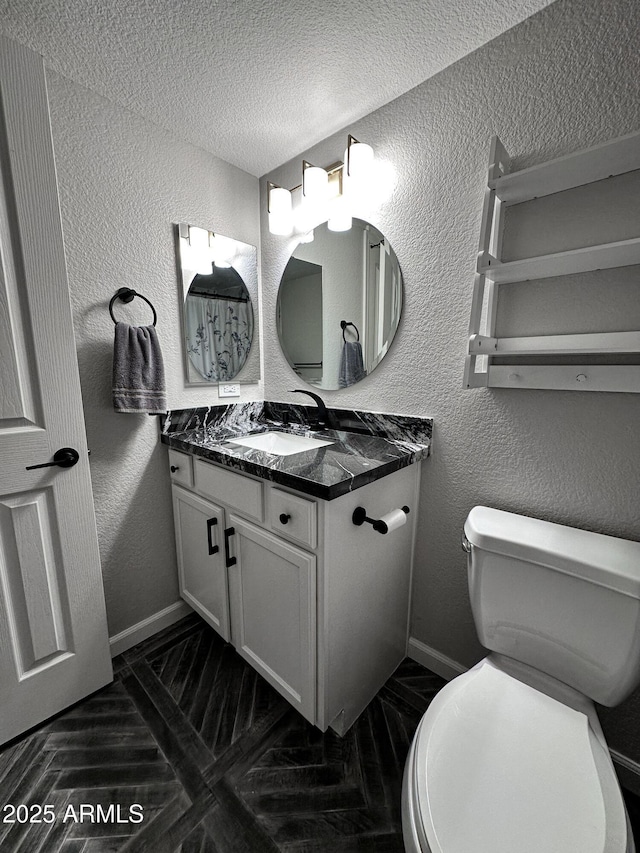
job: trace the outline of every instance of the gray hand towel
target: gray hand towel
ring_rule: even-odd
[[[113,403],[115,411],[127,413],[162,413],[167,412],[164,369],[162,355],[156,331],[154,326],[134,326],[118,322],[115,327],[113,367]]]
[[[363,362],[362,348],[360,342],[352,342],[346,341],[343,345],[341,356],[339,375],[339,388],[345,388],[363,379],[366,375]]]

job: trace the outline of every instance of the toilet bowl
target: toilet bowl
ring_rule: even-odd
[[[640,678],[640,544],[576,530],[477,506],[465,523],[472,608],[481,642],[492,652],[474,668],[452,680],[435,696],[417,729],[405,767],[402,808],[404,842],[407,853],[636,853],[620,789],[592,699],[614,705],[632,691]]]

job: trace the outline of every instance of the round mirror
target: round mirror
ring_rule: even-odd
[[[292,254],[281,279],[277,303],[277,327],[282,350],[290,365],[302,380],[321,389],[334,390],[355,384],[373,371],[387,353],[397,330],[402,310],[402,275],[395,252],[379,230],[363,220],[353,219],[352,229],[340,232],[329,230],[326,222],[315,228],[311,242],[301,242]]]
[[[253,334],[253,309],[248,291],[241,277],[233,267],[219,268],[214,265],[211,274],[196,274],[189,287],[184,306],[186,348],[190,361],[200,376],[209,381],[216,382],[229,380],[235,377],[243,367],[250,352]]]
[[[193,225],[182,223],[175,225],[183,304],[182,309],[182,330],[186,385],[202,385],[233,380],[237,382],[256,382],[259,378],[259,348],[257,344],[258,329],[254,322],[253,304],[257,304],[257,252],[254,246]]]

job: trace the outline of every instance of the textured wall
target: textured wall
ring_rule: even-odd
[[[130,109],[154,123],[258,176],[356,117],[360,117],[427,78],[546,5],[550,0],[391,0],[376,5],[367,0],[232,0],[137,0],[0,0],[0,26],[5,33],[44,56],[51,69]]]
[[[110,398],[113,324],[107,310],[110,298],[120,286],[132,286],[152,300],[158,315],[158,330],[165,362],[169,406],[207,405],[217,401],[216,389],[184,388],[179,319],[179,296],[171,222],[190,221],[258,246],[258,180],[195,147],[182,142],[135,115],[50,71],[48,77],[52,124],[75,331],[89,445],[95,503],[110,630],[112,636],[178,600],[169,482],[165,450],[159,445],[156,419],[145,415],[115,414]],[[115,305],[114,314],[123,320],[142,325],[151,321],[149,309],[138,299],[129,306]],[[242,400],[262,399],[262,386],[242,386]]]
[[[471,506],[481,503],[611,534],[640,539],[637,498],[640,475],[640,399],[637,395],[513,390],[462,390],[462,376],[490,136],[497,132],[520,168],[640,129],[640,63],[636,35],[640,30],[640,5],[634,0],[559,0],[555,4],[348,129],[396,167],[396,188],[392,199],[377,210],[359,211],[389,237],[403,269],[406,301],[399,331],[389,355],[371,376],[351,389],[322,394],[330,404],[435,417],[433,456],[424,464],[412,616],[412,636],[467,666],[481,657],[468,603],[465,557],[460,548],[461,527]],[[293,375],[279,350],[272,320],[278,281],[291,247],[286,239],[269,236],[264,223],[262,239],[266,396],[284,400]],[[637,727],[640,699],[637,695],[622,708],[606,715],[613,745],[640,761]],[[329,138],[303,155],[313,163],[329,164],[341,154],[347,133]],[[272,172],[269,178],[290,187],[298,183],[299,160]]]

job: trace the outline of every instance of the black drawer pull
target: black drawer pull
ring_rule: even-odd
[[[179,466],[171,465],[170,468],[171,473],[174,473],[178,471],[179,470]]]
[[[224,530],[225,561],[227,569],[237,563],[237,560],[235,556],[230,556],[229,541],[230,537],[235,534],[235,527],[230,527]]]
[[[208,554],[211,555],[215,554],[219,552],[219,546],[212,543],[211,533],[214,526],[218,524],[218,520],[217,517],[212,517],[207,520],[207,532]]]
[[[288,523],[288,522],[291,518],[291,514],[280,513],[279,518],[280,522],[284,525]]]

